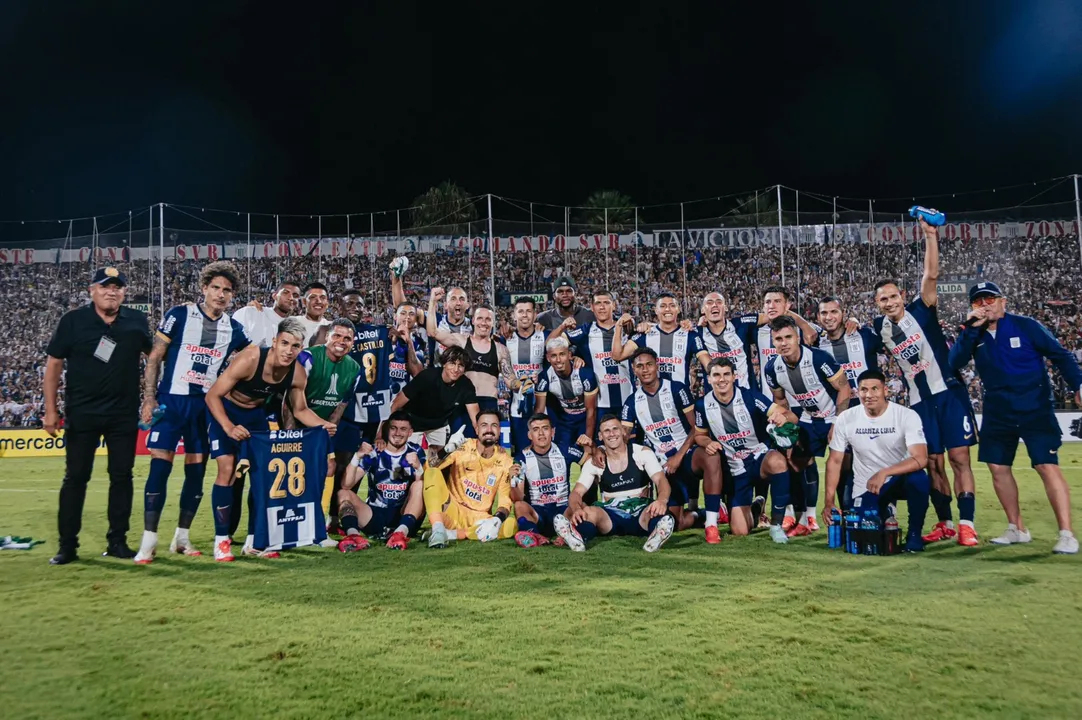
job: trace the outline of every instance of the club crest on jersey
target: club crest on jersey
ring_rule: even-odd
[[[734,414],[737,421],[740,425],[746,425],[751,422],[751,418],[749,413],[743,408],[738,408]]]
[[[486,484],[490,487],[494,487],[496,483],[496,474],[490,474],[487,479]]]

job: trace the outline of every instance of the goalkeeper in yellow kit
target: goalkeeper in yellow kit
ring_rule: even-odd
[[[498,447],[501,419],[497,411],[481,411],[476,418],[478,439],[465,440],[462,446],[425,471],[423,490],[425,508],[433,527],[428,539],[429,547],[445,548],[450,540],[475,539],[483,542],[514,536],[517,526],[510,497],[510,472],[513,462],[509,454]]]

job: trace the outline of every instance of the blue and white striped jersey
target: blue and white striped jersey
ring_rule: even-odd
[[[171,308],[163,317],[156,334],[168,343],[157,393],[187,396],[204,395],[215,382],[225,362],[232,353],[247,346],[250,342],[241,324],[225,313],[216,320],[209,318],[195,302]]]
[[[830,355],[819,349],[801,346],[801,358],[795,366],[790,366],[779,356],[775,354],[768,360],[765,376],[768,387],[772,390],[780,388],[791,398],[796,401],[801,409],[800,422],[808,423],[817,422],[833,423],[837,414],[835,402],[837,393],[831,382],[844,376],[839,365]]]
[[[671,332],[662,331],[659,325],[655,326],[647,332],[636,335],[633,339],[636,345],[653,349],[658,355],[658,369],[659,377],[679,383],[685,386],[690,385],[690,372],[697,359],[698,354],[704,351],[702,340],[697,330],[685,330],[679,327]]]
[[[577,354],[587,362],[593,371],[599,387],[598,409],[618,413],[633,389],[631,373],[627,362],[618,362],[612,359],[612,345],[615,327],[603,328],[594,321],[578,327],[567,333],[567,337],[574,346]]]
[[[885,347],[898,363],[905,376],[909,392],[909,403],[911,407],[924,399],[945,391],[950,387],[963,384],[957,374],[951,371],[948,359],[949,352],[945,338],[939,324],[936,307],[930,307],[919,297],[906,306],[907,310],[897,325],[884,316],[875,319],[874,329]]]
[[[516,330],[505,341],[513,371],[519,380],[531,379],[540,373],[545,363],[545,344],[548,333],[541,329],[526,337],[520,336]],[[521,391],[515,391],[511,399],[510,408],[512,417],[526,417],[528,405]]]
[[[366,502],[370,506],[398,510],[404,506],[408,498],[409,485],[415,478],[415,469],[405,460],[408,453],[417,453],[419,458],[425,457],[419,445],[408,442],[402,452],[396,454],[391,452],[389,446],[380,452],[374,450],[368,455],[355,454],[351,464],[362,469],[368,475],[368,493]]]
[[[744,472],[743,460],[760,456],[769,451],[766,414],[773,402],[760,393],[739,387],[734,389],[734,393],[729,403],[722,403],[712,390],[696,402],[696,427],[707,432],[711,438],[721,444],[732,473],[738,475]]]
[[[818,347],[833,357],[846,374],[851,388],[857,390],[857,379],[862,372],[871,369],[878,370],[877,354],[881,344],[874,330],[868,327],[860,327],[855,333],[843,334],[838,340],[831,340],[825,332],[820,335]],[[851,397],[850,407],[860,403],[855,391]]]
[[[524,493],[527,502],[532,505],[567,505],[570,492],[570,467],[572,463],[581,462],[583,455],[583,450],[576,445],[572,445],[564,452],[553,443],[545,454],[537,453],[531,446],[516,454],[515,462],[520,465],[525,481]]]
[[[585,366],[577,369],[572,367],[569,377],[560,376],[553,367],[548,367],[542,374],[536,387],[536,395],[547,395],[546,409],[554,424],[566,425],[586,419],[586,396],[597,393],[597,385],[592,371]]]
[[[688,389],[680,383],[662,379],[657,392],[651,395],[640,386],[627,400],[622,409],[621,420],[627,428],[641,428],[648,445],[660,456],[671,457],[683,444],[692,430],[685,415],[686,411],[694,407],[694,402]]]

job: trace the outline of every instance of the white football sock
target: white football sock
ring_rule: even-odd
[[[716,527],[718,524],[719,513],[717,512],[707,510],[706,513],[705,525],[709,527]]]

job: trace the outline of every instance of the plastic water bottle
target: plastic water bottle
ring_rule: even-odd
[[[828,530],[828,547],[832,549],[843,547],[842,534],[843,536],[842,515],[836,507],[831,509],[830,515],[831,523]]]
[[[867,511],[862,522],[862,529],[864,533],[863,541],[864,545],[863,552],[866,555],[876,555],[880,554],[879,542],[881,525],[877,507]]]
[[[883,535],[884,543],[884,549],[883,554],[895,554],[899,552],[900,529],[896,516],[890,515],[884,523],[884,531]]]
[[[157,422],[163,417],[166,411],[166,407],[164,404],[160,404],[152,411],[152,417],[149,423],[145,423],[140,421],[138,425],[139,429],[146,431],[150,429]]]
[[[930,225],[938,227],[944,225],[946,221],[945,214],[933,208],[928,208],[917,205],[910,207],[909,212],[910,216],[914,218],[920,218]]]
[[[860,517],[855,509],[849,509],[846,514],[845,521],[847,544],[847,552],[851,554],[861,554],[860,543],[858,539],[858,532],[860,528]]]

